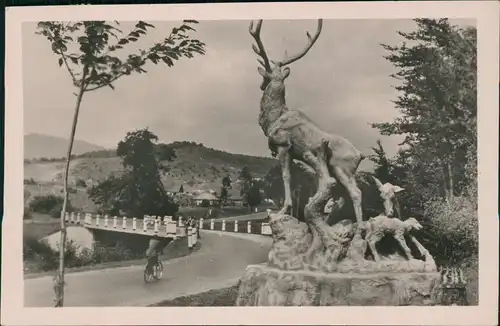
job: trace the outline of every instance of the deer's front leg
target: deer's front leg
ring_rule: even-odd
[[[413,259],[413,257],[411,253],[411,251],[407,244],[403,234],[396,234],[394,237],[400,245],[404,251],[408,259],[409,260]]]
[[[429,251],[412,235],[409,236],[410,239],[415,245],[419,251],[420,255],[424,257],[426,257],[429,255]]]
[[[289,152],[289,147],[283,147],[279,146],[278,149],[278,156],[282,172],[282,178],[284,183],[285,197],[284,204],[282,209],[278,214],[290,214],[292,207],[291,184],[291,156]]]
[[[380,256],[376,247],[376,244],[382,239],[383,235],[380,231],[376,230],[373,231],[368,228],[366,236],[366,240],[371,251],[374,259],[377,262],[381,260]]]

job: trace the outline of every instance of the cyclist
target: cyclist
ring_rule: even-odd
[[[153,267],[157,264],[159,257],[159,255],[163,253],[163,249],[165,248],[170,241],[170,239],[166,238],[154,237],[149,240],[149,246],[147,250],[146,251],[146,256],[148,260],[146,267],[147,271],[152,274],[154,272]]]
[[[200,229],[199,224],[200,224],[199,220],[195,219],[194,217],[190,217],[187,222],[186,225],[186,227],[192,226],[190,227],[196,228],[197,235],[198,239],[201,239],[200,234]]]

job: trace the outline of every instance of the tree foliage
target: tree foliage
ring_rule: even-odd
[[[148,49],[140,49],[133,53],[122,53],[126,46],[137,41],[146,35],[155,26],[143,21],[138,21],[130,32],[124,33],[121,29],[120,22],[96,21],[58,22],[49,21],[39,22],[37,34],[45,36],[51,45],[51,49],[58,58],[58,64],[66,68],[73,80],[73,84],[79,88],[83,84],[84,91],[92,91],[106,86],[114,89],[114,82],[124,76],[134,73],[146,73],[144,66],[148,61],[154,64],[163,63],[170,67],[182,57],[191,58],[196,54],[205,54],[205,47],[204,43],[187,35],[190,31],[194,31],[193,25],[198,22],[193,20],[184,20],[179,27],[175,27],[163,41],[156,43]]]
[[[99,206],[101,211],[113,214],[122,213],[129,216],[140,217],[147,215],[173,215],[177,212],[178,206],[166,192],[161,179],[162,172],[166,170],[165,166],[161,164],[155,145],[158,137],[147,129],[143,129],[127,133],[125,139],[119,142],[117,149],[117,155],[121,157],[125,172],[118,176],[113,175],[90,189],[89,196]]]
[[[222,180],[222,186],[228,189],[232,189],[232,182],[229,176],[225,176]]]
[[[262,196],[261,192],[262,188],[262,183],[260,179],[252,179],[251,181],[245,197],[246,198],[246,202],[252,212],[253,212],[255,207],[256,207],[262,203]]]
[[[63,202],[63,196],[58,196],[51,194],[47,194],[49,195],[44,195],[36,196],[30,201],[29,206],[29,210],[35,212],[49,215],[55,218],[60,217],[60,213]],[[70,203],[67,207],[71,207]]]
[[[291,171],[291,185],[293,208],[292,206],[293,215],[302,220],[304,219],[304,210],[309,198],[315,193],[317,186],[315,176],[305,170],[296,164],[292,162]],[[285,195],[284,192],[284,185],[282,177],[282,171],[279,164],[271,168],[264,178],[263,187],[266,197],[273,199],[273,201],[279,205],[283,203]]]
[[[385,58],[397,68],[398,72],[392,76],[401,83],[396,87],[400,94],[395,102],[402,115],[392,122],[372,124],[384,135],[405,134],[404,143],[405,147],[403,156],[406,162],[414,170],[412,174],[419,173],[425,178],[431,173],[433,180],[440,180],[441,185],[440,189],[433,189],[433,196],[443,196],[450,200],[466,183],[464,172],[464,164],[469,156],[476,156],[477,136],[476,73],[477,69],[476,38],[476,28],[461,28],[451,25],[447,19],[434,20],[430,19],[416,19],[417,30],[409,33],[398,32],[407,40],[401,46],[382,45],[389,53]]]
[[[376,146],[371,148],[375,153],[368,158],[375,164],[374,175],[381,180],[385,180],[387,182],[394,182],[391,180],[392,172],[392,167],[390,163],[384,148],[380,140],[376,140]]]
[[[262,200],[262,194],[261,196],[262,186],[262,181],[258,178],[253,177],[249,168],[245,166],[240,172],[238,177],[240,184],[240,194],[243,199],[243,203],[248,206],[253,213],[255,207],[261,204]]]
[[[253,178],[249,169],[247,166],[244,166],[240,172],[238,178],[239,184],[240,182],[240,194],[243,198],[244,203],[246,201],[245,200],[251,186],[252,180]]]
[[[400,93],[395,103],[401,114],[395,121],[372,124],[384,135],[405,135],[398,154],[392,158],[387,158],[380,143],[375,149],[375,154],[372,158],[376,166],[375,171],[395,183],[406,189],[398,195],[403,217],[418,216],[423,226],[422,242],[435,256],[438,263],[456,263],[477,255],[478,244],[477,233],[477,97],[477,44],[475,28],[454,26],[446,19],[416,19],[417,30],[409,33],[398,32],[406,41],[398,46],[382,45],[389,53],[385,58],[398,69],[393,76],[399,82],[396,88]]]
[[[222,184],[220,193],[220,197],[221,205],[223,206],[227,203],[229,196],[229,189],[233,188],[232,187],[232,182],[229,176],[225,176],[222,180]]]

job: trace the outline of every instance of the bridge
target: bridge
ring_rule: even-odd
[[[198,229],[216,231],[237,233],[256,234],[268,236],[272,235],[270,224],[262,220],[216,219],[211,219],[207,220],[202,218],[191,223],[187,223],[189,217],[186,218],[179,216],[176,222],[172,216],[144,216],[142,219],[123,216],[112,216],[88,213],[72,212],[67,212],[65,216],[65,221],[71,225],[79,225],[88,229],[121,233],[143,235],[149,237],[155,237],[175,239],[184,237],[188,237],[188,246],[191,247],[197,244],[198,238]]]

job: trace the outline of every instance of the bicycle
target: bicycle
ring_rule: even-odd
[[[163,275],[163,265],[162,263],[158,258],[153,266],[152,271],[148,270],[148,266],[147,263],[144,269],[144,280],[146,284],[157,281],[161,279]]]

